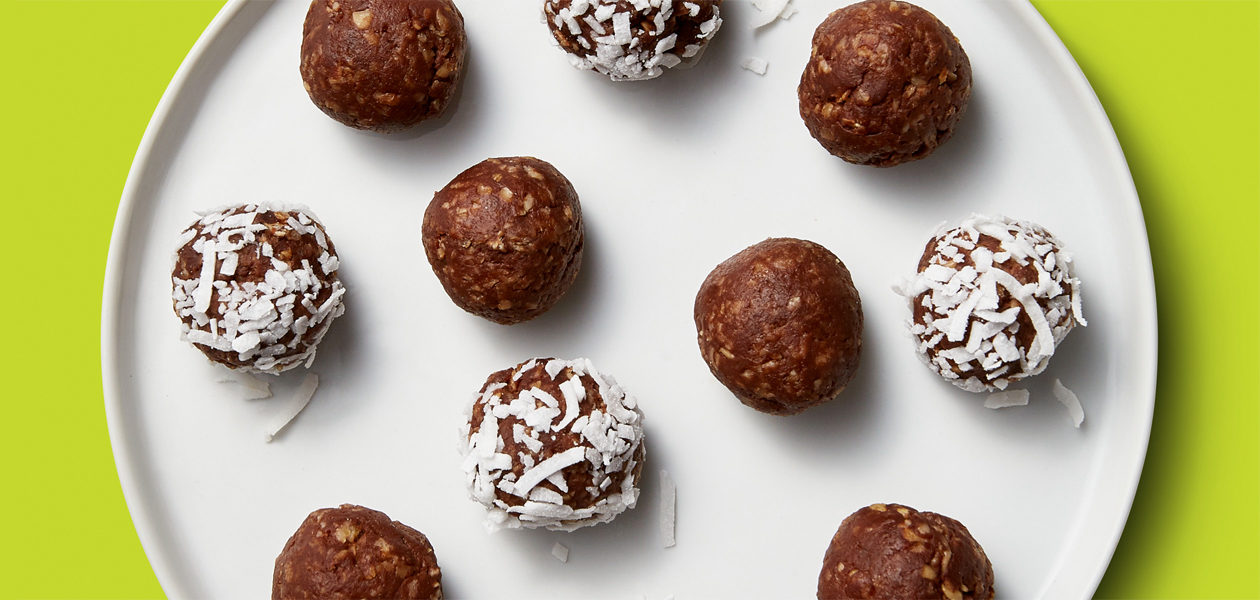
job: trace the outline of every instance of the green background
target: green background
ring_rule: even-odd
[[[1133,598],[1260,598],[1260,234],[1260,2],[1036,0],[1035,5],[1064,40],[1093,85],[1115,128],[1136,182],[1151,242],[1159,306],[1159,390],[1148,456],[1132,514],[1097,596]],[[133,530],[114,469],[103,407],[99,354],[100,303],[110,231],[129,165],[156,103],[188,49],[221,5],[222,1],[0,1],[0,117],[3,121],[0,191],[6,212],[0,219],[0,256],[6,257],[0,311],[3,416],[0,529],[0,598],[154,598],[162,595]]]

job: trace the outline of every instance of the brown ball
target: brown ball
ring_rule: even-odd
[[[491,529],[525,527],[567,531],[607,522],[636,504],[644,458],[642,414],[635,398],[624,391],[610,375],[600,373],[589,359],[536,358],[490,375],[473,403],[468,418],[466,442],[462,448],[469,495],[487,508],[486,526]]]
[[[616,80],[644,80],[658,77],[666,70],[698,58],[721,26],[720,7],[722,0],[668,0],[653,3],[628,0],[545,0],[543,4],[544,18],[560,48],[567,52],[572,65],[578,69],[595,71]]]
[[[500,324],[513,324],[531,319],[550,309],[570,287],[580,269],[584,236],[582,216],[577,194],[568,179],[547,162],[531,157],[490,158],[464,171],[435,194],[424,215],[421,239],[431,266],[451,300],[462,309]]]
[[[860,299],[847,268],[834,254],[816,243],[792,238],[769,239],[745,249],[717,266],[705,279],[695,300],[694,313],[700,350],[713,375],[743,403],[762,412],[779,415],[795,414],[836,397],[855,375],[860,358],[863,318]]]
[[[303,84],[314,104],[335,120],[352,127],[387,133],[398,131],[441,114],[454,94],[462,71],[467,44],[462,15],[451,0],[313,0],[304,22],[300,67]]]
[[[923,158],[948,139],[965,110],[971,94],[972,76],[968,57],[948,27],[928,11],[899,0],[867,0],[832,12],[816,29],[812,42],[811,54],[798,86],[800,114],[811,134],[832,154],[852,163],[885,167]]]
[[[218,364],[250,372],[276,374],[313,360],[317,346],[335,318],[344,312],[343,298],[345,290],[338,276],[339,262],[335,248],[321,223],[303,208],[248,204],[208,212],[183,232],[172,272],[172,298],[174,311],[181,320],[182,336]]]
[[[942,230],[928,242],[918,264],[917,274],[905,283],[902,292],[909,299],[912,316],[908,327],[916,339],[920,358],[947,381],[964,390],[975,392],[1004,390],[1010,384],[1045,371],[1058,346],[1075,326],[1087,324],[1082,314],[1079,279],[1075,277],[1073,260],[1057,238],[1038,224],[1001,217],[973,215],[955,227]]]
[[[984,551],[962,524],[946,516],[894,504],[875,504],[859,510],[844,519],[828,546],[819,577],[817,595],[818,600],[878,599],[883,600],[986,600],[994,597],[992,566]]]
[[[287,542],[274,564],[272,600],[349,600],[372,599],[437,600],[442,598],[441,573],[431,544],[422,533],[397,521],[392,521],[382,512],[356,505],[344,504],[337,508],[320,509],[311,513]]]

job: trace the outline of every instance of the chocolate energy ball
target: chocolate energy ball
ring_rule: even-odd
[[[311,513],[287,542],[275,562],[272,591],[272,600],[347,600],[380,599],[437,600],[442,599],[441,574],[432,545],[422,533],[375,510],[356,505],[344,504],[337,508],[320,509]]]
[[[255,204],[248,204],[209,212],[182,232],[172,274],[173,309],[181,321],[183,338],[192,343],[212,361],[243,371],[276,374],[314,360],[316,348],[334,319],[345,311],[342,300],[345,290],[338,276],[339,258],[321,223],[305,209]]]
[[[1005,218],[974,215],[954,228],[940,231],[928,243],[919,262],[917,274],[902,286],[900,292],[909,298],[912,315],[908,325],[916,339],[919,355],[933,370],[958,387],[973,392],[1002,390],[1009,384],[1044,371],[1057,346],[1076,325],[1086,325],[1081,309],[1080,282],[1074,275],[1072,258],[1053,235],[1038,225]]]
[[[844,264],[829,250],[813,242],[789,238],[772,238],[747,248],[717,266],[702,283],[693,308],[701,353],[714,376],[745,404],[760,411],[778,415],[791,415],[836,397],[855,375],[860,358],[863,317],[859,295]]]
[[[490,158],[462,172],[435,194],[424,215],[421,240],[431,266],[449,297],[462,309],[500,324],[513,324],[531,319],[550,309],[571,286],[580,268],[584,238],[582,215],[578,197],[569,180],[547,162],[531,157]]]
[[[822,600],[868,599],[873,600],[986,600],[994,597],[992,566],[984,551],[962,524],[952,518],[895,504],[874,504],[857,511],[844,519],[831,541],[825,555],[818,582],[817,599]]]
[[[607,522],[636,504],[644,456],[642,414],[634,398],[626,393],[611,376],[600,373],[588,359],[563,360],[539,357],[490,375],[471,406],[466,437],[461,440],[470,497],[487,507],[486,527],[492,531],[501,528],[543,528],[566,531]]]
[[[398,131],[441,114],[454,94],[463,68],[467,44],[462,15],[451,0],[313,0],[304,22],[300,69],[304,86],[315,105],[332,118],[351,127],[387,133]]]
[[[972,75],[969,60],[953,33],[932,14],[915,5],[895,0],[868,0],[835,11],[817,27],[812,42],[811,53],[798,88],[800,114],[810,132],[830,153],[852,163],[886,167],[926,157],[951,136],[971,96]]]
[[[596,71],[616,81],[652,79],[661,75],[665,70],[697,58],[721,26],[720,0],[544,0],[543,7],[545,20],[559,46],[568,54],[571,64],[579,69]]]

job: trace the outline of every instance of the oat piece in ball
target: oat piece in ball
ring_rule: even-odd
[[[448,296],[462,309],[500,324],[513,324],[531,319],[550,309],[571,286],[580,268],[584,238],[582,215],[578,197],[569,180],[547,162],[531,157],[490,158],[462,172],[435,194],[424,215],[421,238],[428,260]]]
[[[972,79],[970,61],[952,32],[931,13],[914,5],[896,0],[867,0],[835,11],[815,29],[810,57],[798,86],[799,111],[811,135],[831,153],[851,163],[887,167],[922,158],[950,138],[970,99]]]
[[[320,222],[305,209],[255,204],[249,204],[207,212],[182,233],[172,273],[173,307],[181,321],[183,337],[200,349],[208,358],[227,367],[252,372],[276,374],[313,360],[317,346],[335,318],[343,313],[344,288],[338,277],[339,262],[336,251]]]
[[[792,238],[771,238],[746,249],[717,266],[703,282],[693,308],[701,353],[713,374],[743,403],[762,412],[779,415],[795,414],[836,397],[854,376],[860,359],[863,318],[859,295],[844,264],[831,252],[816,243]]]
[[[910,299],[912,315],[908,325],[917,342],[918,353],[934,371],[958,387],[973,392],[1002,390],[1009,384],[1044,371],[1058,345],[1075,326],[1087,324],[1081,313],[1080,282],[1074,275],[1072,258],[1053,235],[1038,225],[1006,218],[974,215],[954,228],[941,231],[929,241],[919,262],[917,275],[902,285],[900,291]]]
[[[304,22],[300,66],[304,86],[315,105],[332,118],[348,126],[385,133],[396,132],[441,114],[454,94],[462,71],[467,44],[462,15],[451,0],[313,0]]]
[[[831,541],[825,555],[818,582],[817,596],[818,600],[931,600],[987,600],[994,597],[992,566],[984,551],[962,524],[951,518],[931,512],[920,512],[908,507],[894,504],[875,504],[859,510],[844,519]]]
[[[655,79],[666,70],[688,61],[696,60],[721,26],[720,0],[544,0],[544,17],[557,43],[567,54],[572,65],[579,69],[596,71],[616,81]]]
[[[473,403],[466,436],[461,445],[470,496],[487,507],[486,527],[492,531],[502,528],[543,528],[566,531],[607,522],[636,504],[644,456],[642,414],[635,400],[610,376],[599,372],[589,359],[562,360],[551,358],[537,358],[491,375]]]
[[[355,505],[344,504],[337,508],[320,509],[311,513],[287,542],[275,562],[272,591],[272,600],[351,600],[374,599],[438,600],[442,598],[441,573],[431,544],[422,533],[375,510]]]

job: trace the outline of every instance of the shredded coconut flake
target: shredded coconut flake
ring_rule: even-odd
[[[676,546],[676,485],[666,470],[660,470],[661,483],[660,500],[661,501],[660,528],[664,548]]]
[[[563,563],[567,563],[569,555],[569,548],[558,542],[555,542],[551,550],[551,554],[558,560]]]
[[[585,447],[578,446],[552,456],[525,472],[516,483],[513,494],[524,497],[539,483],[553,474],[567,467],[585,460]]]
[[[227,383],[236,384],[244,388],[246,392],[242,398],[246,400],[258,400],[267,399],[272,397],[272,393],[268,382],[246,372],[235,371],[230,373],[229,377],[224,379],[220,379],[218,383]]]
[[[759,29],[774,22],[779,19],[784,12],[791,0],[752,0],[752,6],[758,11],[751,24],[754,29]]]
[[[307,373],[299,387],[290,399],[281,420],[267,430],[265,436],[266,441],[270,442],[294,420],[308,405],[318,386],[318,376],[314,373]]]
[[[1079,428],[1083,422],[1085,417],[1083,407],[1077,395],[1063,384],[1057,377],[1054,381],[1052,390],[1056,399],[1066,407],[1074,427]]]
[[[1021,390],[1008,390],[1000,392],[995,392],[988,394],[984,403],[984,408],[997,409],[1015,406],[1024,406],[1028,404],[1030,395],[1028,391],[1020,389]]]
[[[194,302],[193,310],[199,313],[205,313],[210,307],[216,261],[217,256],[215,240],[211,239],[204,241],[201,247],[202,261],[197,287],[193,291]]]
[[[743,60],[740,66],[744,69],[759,75],[763,76],[767,73],[768,67],[768,62],[762,58],[756,57],[750,57]]]

